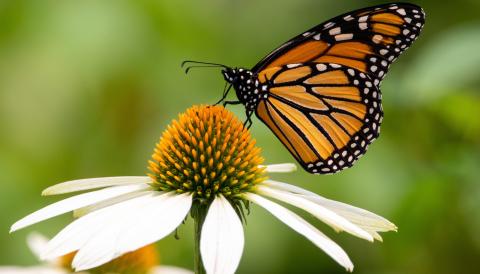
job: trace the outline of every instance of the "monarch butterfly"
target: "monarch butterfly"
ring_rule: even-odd
[[[241,104],[245,105],[248,127],[252,123],[250,118],[253,113],[268,126],[306,171],[316,174],[331,174],[352,166],[357,159],[365,153],[370,143],[378,137],[383,116],[379,86],[381,81],[385,76],[391,63],[416,40],[424,24],[425,13],[419,6],[405,3],[392,3],[362,9],[341,15],[314,27],[286,42],[269,54],[251,69],[232,68],[219,64],[202,62],[186,61],[204,66],[220,66],[226,82],[226,87],[222,98],[219,102],[226,104]],[[224,101],[232,85],[235,90],[239,101]]]

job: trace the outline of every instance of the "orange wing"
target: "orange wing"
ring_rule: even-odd
[[[362,155],[366,152],[368,146],[378,135],[383,115],[381,107],[381,95],[379,89],[373,84],[373,80],[365,73],[357,69],[331,63],[305,63],[307,64],[288,65],[269,69],[267,99],[260,101],[255,114],[270,128],[302,166],[308,171],[314,173],[334,173],[350,166]],[[259,79],[267,86],[266,80]]]
[[[380,82],[385,76],[391,63],[416,40],[424,24],[425,14],[421,8],[412,4],[394,3],[362,9],[338,16],[299,35],[287,42],[268,55],[251,70],[262,78],[269,70],[290,64],[316,62],[321,63],[336,63],[356,69],[369,75],[375,85],[379,86]]]

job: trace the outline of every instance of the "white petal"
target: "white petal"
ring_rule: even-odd
[[[340,202],[328,199],[320,196],[312,192],[296,186],[284,183],[270,180],[266,180],[264,183],[269,186],[276,187],[276,188],[304,195],[304,197],[316,203],[324,206],[344,217],[353,223],[361,227],[365,230],[370,231],[386,232],[387,231],[396,231],[397,227],[392,223],[386,219],[378,215],[363,209]],[[379,237],[378,233],[369,233],[376,239]]]
[[[312,192],[294,185],[289,184],[281,182],[270,180],[265,180],[262,184],[278,188],[284,190],[294,193],[301,194],[316,196],[318,196],[318,195]]]
[[[275,164],[263,166],[261,165],[258,167],[265,167],[265,171],[269,173],[286,173],[293,172],[297,170],[297,166],[295,164],[291,163],[285,163],[281,164]]]
[[[45,236],[41,234],[36,232],[33,232],[27,235],[27,244],[32,253],[39,259],[40,259],[42,253],[45,249],[47,245],[48,241],[48,240]]]
[[[210,206],[202,228],[200,246],[202,260],[207,274],[231,274],[235,273],[240,261],[243,252],[244,242],[243,226],[236,212],[227,200],[222,195],[218,195],[214,200]]]
[[[364,228],[367,232],[371,234],[374,239],[378,241],[383,242],[383,239],[379,233],[376,232],[378,231],[367,229],[369,228]]]
[[[367,232],[343,217],[325,207],[315,203],[305,198],[304,196],[266,186],[257,186],[257,193],[266,195],[300,208],[308,212],[329,225],[338,231],[344,231],[361,238],[370,241],[374,240],[372,236]]]
[[[74,219],[75,218],[79,218],[92,212],[109,206],[112,205],[116,204],[141,196],[145,195],[145,191],[140,191],[142,192],[137,192],[129,193],[109,199],[100,202],[84,207],[78,209],[73,212]],[[158,192],[161,193],[163,192]]]
[[[141,184],[139,185],[134,185],[113,187],[92,192],[82,194],[68,198],[47,206],[27,216],[13,224],[10,232],[12,232],[31,225],[39,222],[65,213],[89,205],[124,194],[146,189],[151,187],[145,184]]]
[[[343,203],[332,200],[326,199],[321,197],[309,196],[307,198],[319,204],[322,204],[337,212],[339,214],[350,220],[355,223],[361,226],[372,230],[381,232],[392,231],[396,231],[397,227],[392,223],[386,219],[380,216],[366,210],[359,208]]]
[[[2,267],[0,267],[0,274],[66,274],[69,272],[68,271],[58,268],[46,266],[23,267],[6,266]]]
[[[105,208],[108,213],[104,213],[104,218],[101,223],[97,224],[98,228],[96,232],[92,234],[80,248],[73,260],[72,267],[78,271],[84,270],[96,267],[108,262],[124,254],[118,247],[118,243],[122,235],[132,224],[136,224],[141,215],[153,205],[157,201],[166,199],[167,194],[155,193],[150,195],[136,198]]]
[[[251,201],[261,206],[287,225],[311,241],[325,252],[348,271],[353,271],[353,264],[343,249],[313,226],[299,216],[285,208],[260,196],[252,193],[248,193],[243,196]]]
[[[42,259],[49,259],[59,257],[77,250],[86,244],[89,239],[107,225],[108,225],[112,218],[116,217],[118,213],[121,213],[129,207],[136,208],[131,204],[141,203],[152,198],[154,194],[153,192],[144,192],[143,196],[95,211],[74,221],[57,234],[54,238],[50,240],[45,251],[42,255]]]
[[[149,271],[149,274],[194,274],[194,272],[187,269],[182,268],[173,266],[168,266],[165,265],[161,266],[155,267]]]
[[[155,201],[141,212],[139,212],[139,217],[135,222],[131,224],[131,227],[122,233],[118,242],[118,249],[122,254],[136,250],[144,246],[157,241],[168,235],[176,229],[183,221],[190,210],[192,203],[192,194],[183,193],[185,194],[168,193],[168,196],[163,200]]]
[[[52,195],[63,194],[73,192],[88,190],[107,187],[134,184],[147,184],[151,182],[151,179],[147,176],[121,176],[117,177],[105,177],[84,179],[74,180],[65,182],[49,187],[42,192],[43,196]]]

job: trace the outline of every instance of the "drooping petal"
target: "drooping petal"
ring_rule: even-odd
[[[150,186],[143,184],[137,184],[139,185],[118,186],[78,195],[68,198],[47,206],[27,216],[13,224],[10,232],[12,232],[42,221],[71,211],[80,208],[108,199],[125,194],[143,190],[150,188]]]
[[[235,273],[240,261],[243,252],[244,242],[243,226],[237,214],[229,202],[221,195],[218,195],[214,200],[210,206],[201,231],[200,250],[203,263],[207,274],[231,274]]]
[[[252,193],[248,193],[243,196],[253,202],[261,206],[287,225],[294,230],[308,239],[325,252],[348,271],[353,271],[353,264],[343,249],[316,228],[294,213],[287,209],[258,195]]]
[[[169,230],[167,234],[174,230],[177,225],[185,218],[186,212],[182,216],[172,216],[180,220],[172,227],[167,223],[171,220],[165,220],[165,216],[155,216],[158,215],[174,215],[182,206],[177,203],[172,203],[178,195],[172,195],[150,192],[145,192],[144,196],[138,197],[113,205],[100,209],[82,217],[68,226],[49,242],[49,247],[45,256],[46,258],[60,256],[74,251],[79,250],[72,263],[73,267],[77,270],[83,270],[95,267],[114,259],[130,251],[138,249],[132,246],[132,250],[126,250],[122,246],[122,242],[139,246],[139,241],[129,242],[131,238],[126,239],[122,238],[124,233],[129,232],[128,230],[134,227],[138,230],[155,230],[153,233]],[[143,225],[150,225],[143,222],[145,218],[153,218],[152,220],[160,223],[147,228]],[[139,231],[136,236],[141,240],[152,234],[145,234],[144,231]],[[188,205],[187,213],[191,205]],[[166,206],[163,205],[165,201]]]
[[[316,203],[322,204],[341,215],[362,227],[376,231],[381,232],[392,231],[396,231],[397,227],[392,223],[386,219],[380,216],[366,210],[359,208],[343,203],[323,198],[322,197],[308,196],[307,198]]]
[[[149,274],[193,274],[195,273],[191,271],[183,268],[172,266],[168,266],[165,265],[161,266],[155,267],[149,271]]]
[[[182,194],[168,193],[164,200],[153,201],[147,208],[144,208],[139,216],[120,236],[118,243],[118,249],[122,254],[136,250],[139,248],[157,241],[172,233],[182,222],[185,218],[190,210],[192,203],[192,195],[187,193]]]
[[[157,201],[163,200],[167,200],[167,194],[154,193],[148,196],[135,198],[107,208],[115,208],[115,210],[103,215],[105,215],[103,223],[99,224],[99,229],[89,237],[85,243],[79,249],[72,262],[72,267],[77,271],[87,270],[104,264],[126,253],[119,248],[119,242],[125,230],[137,222],[141,217],[145,211],[150,210],[151,206]]]
[[[88,190],[102,188],[107,187],[127,185],[134,184],[147,184],[151,182],[151,179],[147,176],[120,176],[116,177],[107,177],[93,178],[74,180],[61,183],[49,187],[42,192],[42,195],[46,196],[51,195],[55,195]]]
[[[45,236],[41,234],[36,232],[33,232],[27,235],[27,244],[32,253],[34,254],[36,258],[40,259],[42,253],[45,249],[47,245],[48,241],[48,240]]]
[[[126,209],[134,210],[153,199],[155,193],[149,192],[144,192],[144,195],[130,200],[95,211],[76,220],[71,223],[62,230],[53,238],[48,242],[47,247],[42,255],[42,259],[49,259],[58,257],[78,250],[88,242],[92,237],[94,235],[102,231],[103,228],[118,218],[118,215],[124,213]],[[119,218],[128,221],[125,215],[125,218]]]
[[[366,231],[376,240],[380,242],[383,242],[383,238],[381,236],[377,231],[370,229],[364,227],[365,231]]]
[[[289,163],[285,163],[281,164],[275,164],[263,166],[259,166],[261,167],[265,167],[265,171],[269,173],[286,173],[293,172],[297,170],[297,166],[295,164]]]
[[[386,219],[378,215],[363,209],[340,202],[328,199],[320,196],[314,193],[299,187],[292,185],[280,182],[270,180],[266,180],[264,183],[269,186],[295,193],[303,195],[307,199],[313,202],[326,207],[349,220],[351,222],[359,226],[370,233],[376,240],[381,240],[380,236],[377,232],[396,231],[397,227],[392,223]]]
[[[73,260],[72,265],[77,271],[84,270],[96,267],[114,259],[128,252],[136,250],[151,242],[146,243],[136,239],[138,238],[143,239],[157,235],[159,232],[167,235],[176,228],[185,217],[186,213],[181,216],[171,216],[174,218],[168,218],[169,214],[176,214],[171,212],[183,207],[177,203],[180,199],[178,195],[171,193],[156,193],[143,203],[129,204],[123,201],[122,206],[117,206],[116,214],[110,214],[105,222],[103,229],[97,232],[82,246]],[[154,227],[144,227],[150,225],[144,221],[151,218],[162,221],[161,225],[152,224]],[[169,222],[175,218],[181,220],[174,224],[174,228]],[[139,233],[133,236],[129,234],[132,229]],[[125,247],[125,243],[135,246]],[[152,242],[161,239],[155,237]]]
[[[308,212],[329,225],[338,231],[344,231],[361,238],[372,242],[374,239],[369,233],[333,211],[323,206],[306,199],[303,195],[300,195],[266,186],[257,186],[257,193],[265,195],[279,200],[300,208]]]

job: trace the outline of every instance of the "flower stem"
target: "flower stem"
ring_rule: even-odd
[[[194,251],[194,270],[195,274],[206,274],[203,264],[201,256],[200,247],[201,232],[202,228],[206,215],[206,211],[204,206],[198,206],[193,217],[194,223],[194,240],[195,244]]]

